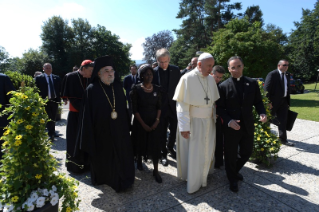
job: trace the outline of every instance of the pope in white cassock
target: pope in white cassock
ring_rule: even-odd
[[[178,124],[176,140],[177,150],[177,173],[178,177],[184,180],[187,180],[187,192],[190,193],[196,192],[201,186],[204,187],[207,185],[207,178],[209,170],[214,158],[215,146],[215,121],[214,106],[215,102],[219,97],[218,89],[215,80],[210,74],[215,62],[213,56],[208,53],[202,53],[198,59],[197,67],[182,77],[177,85],[173,99],[177,102],[177,110]]]

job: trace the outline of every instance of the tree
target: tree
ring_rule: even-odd
[[[35,49],[29,49],[28,51],[24,53],[22,58],[20,59],[21,61],[20,62],[21,64],[19,68],[20,69],[19,72],[20,72],[27,75],[34,76],[34,73],[37,71],[42,71],[43,69],[43,64],[45,63],[49,63],[51,62],[50,59],[46,53]],[[56,69],[53,65],[53,71],[56,72]]]
[[[70,51],[68,55],[68,60],[69,64],[75,65],[79,65],[85,59],[93,59],[92,56],[92,44],[91,46],[92,38],[92,28],[88,21],[80,18],[76,20],[72,18],[72,31],[74,35],[72,42]]]
[[[227,60],[232,56],[237,55],[242,57],[244,61],[244,75],[252,77],[265,77],[267,73],[275,67],[278,61],[284,57],[284,48],[277,41],[273,33],[269,33],[263,30],[259,22],[250,23],[247,17],[242,19],[235,19],[226,24],[225,28],[213,33],[213,41],[210,46],[205,50],[212,54],[216,60],[216,64],[220,64],[227,68]]]
[[[182,0],[180,4],[180,9],[176,17],[177,18],[183,19],[183,21],[180,29],[176,29],[172,30],[177,34],[177,39],[172,45],[170,51],[175,64],[177,64],[181,67],[186,67],[190,61],[192,57],[196,56],[195,53],[203,48],[206,48],[212,41],[212,32],[224,27],[231,19],[236,17],[240,17],[243,15],[241,13],[235,14],[232,11],[241,9],[241,3],[237,3],[229,4],[230,0]]]
[[[259,6],[253,6],[255,5],[248,7],[247,8],[244,14],[245,17],[246,15],[250,23],[254,23],[256,21],[260,22],[262,27],[264,25],[263,18],[262,19],[263,14],[262,11],[261,11]]]
[[[319,1],[317,1],[313,10],[306,9],[306,10],[302,9],[302,17],[300,22],[294,22],[296,28],[297,29],[293,30],[290,36],[287,48],[289,51],[289,57],[291,58],[292,70],[296,78],[302,78],[306,80],[315,80],[317,75],[317,69],[319,69],[319,28],[318,24],[319,20]]]
[[[42,40],[42,51],[46,52],[52,62],[52,66],[54,69],[54,73],[62,76],[70,71],[70,66],[71,68],[73,64],[70,65],[68,62],[68,50],[70,50],[74,38],[74,34],[71,27],[68,25],[68,21],[63,19],[59,16],[54,16],[48,20],[44,22],[44,24],[42,27],[42,32],[40,36]]]
[[[93,27],[92,30],[92,56],[90,57],[95,58],[100,57],[104,55],[109,55],[113,57],[114,63],[114,69],[118,72],[120,76],[127,73],[129,66],[132,62],[129,58],[130,57],[130,53],[129,53],[131,46],[131,44],[123,44],[123,43],[119,41],[119,36],[112,34],[112,32],[108,30],[103,26],[97,25],[97,27]]]
[[[3,72],[3,74],[6,70],[8,65],[8,61],[9,55],[6,51],[4,47],[0,46],[0,72]]]
[[[147,60],[148,63],[151,63],[156,60],[155,54],[158,49],[163,48],[169,49],[171,46],[174,40],[173,35],[172,37],[172,32],[168,30],[163,30],[165,31],[161,31],[156,34],[156,33],[151,36],[146,38],[144,43],[142,45],[144,49],[143,56],[144,54],[144,60]]]

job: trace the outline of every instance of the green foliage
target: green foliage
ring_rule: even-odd
[[[297,29],[293,30],[289,38],[289,42],[287,47],[287,51],[289,51],[289,56],[291,59],[292,68],[295,78],[302,78],[306,80],[315,80],[317,75],[317,69],[319,69],[319,14],[319,5],[317,1],[313,10],[302,10],[302,17],[300,22],[294,22],[296,28]]]
[[[21,59],[22,66],[20,72],[27,75],[34,76],[34,73],[37,71],[42,71],[43,69],[43,64],[46,63],[50,63],[51,61],[46,53],[43,52],[38,50],[33,49],[29,49],[28,51],[24,53],[22,58]]]
[[[235,19],[226,24],[225,28],[213,33],[213,41],[209,47],[205,49],[214,56],[216,62],[214,63],[227,67],[227,60],[231,57],[237,55],[243,58],[244,62],[244,72],[245,76],[256,77],[265,77],[270,70],[273,70],[280,59],[284,58],[284,48],[277,41],[276,36],[272,33],[268,33],[261,28],[260,22],[250,23],[246,17],[242,19]]]
[[[6,69],[8,65],[9,54],[6,51],[4,47],[0,46],[0,72],[4,72]]]
[[[75,65],[79,66],[83,60],[88,59],[92,60],[105,55],[111,55],[114,59],[114,63],[115,69],[119,74],[121,76],[126,73],[131,62],[129,58],[130,56],[129,51],[132,45],[128,44],[124,44],[119,41],[119,37],[108,30],[103,26],[97,25],[96,27],[92,27],[87,20],[84,20],[80,18],[76,20],[72,18],[72,26],[69,26],[67,20],[63,20],[60,16],[54,16],[46,21],[42,27],[42,31],[41,38],[43,42],[42,49],[48,56],[48,58],[52,65],[54,73],[62,77],[67,73],[71,71],[73,66]]]
[[[260,161],[269,167],[271,159],[272,158],[276,159],[278,156],[278,151],[279,153],[281,143],[280,142],[276,135],[272,134],[270,130],[270,125],[269,120],[271,119],[270,102],[269,100],[266,96],[266,91],[264,91],[263,86],[261,81],[258,81],[259,86],[261,93],[264,106],[266,110],[266,114],[269,122],[263,123],[259,121],[260,118],[254,107],[253,111],[255,119],[255,124],[254,141],[253,152],[251,158]]]
[[[2,205],[6,204],[13,205],[15,211],[21,211],[32,191],[36,192],[39,189],[54,190],[53,186],[57,187],[57,192],[60,198],[63,197],[62,207],[62,211],[71,211],[78,210],[79,200],[77,200],[76,185],[79,183],[72,179],[63,177],[65,176],[56,172],[58,165],[57,160],[50,154],[51,144],[45,131],[45,123],[49,120],[44,108],[45,102],[33,88],[27,87],[23,87],[19,90],[11,92],[12,96],[10,100],[11,106],[6,108],[3,112],[5,114],[11,114],[9,117],[11,120],[9,124],[5,129],[6,130],[1,138],[4,142],[2,148],[4,155],[1,161],[3,165],[0,168],[0,202]]]
[[[33,87],[31,88],[36,88],[35,82],[34,81],[32,77],[24,74],[17,72],[8,71],[4,73],[9,77],[13,84],[16,90],[17,90],[21,87],[22,83],[23,82],[24,82],[24,86]]]

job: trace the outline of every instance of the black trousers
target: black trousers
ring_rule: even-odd
[[[220,118],[217,118],[216,125],[216,140],[215,157],[215,166],[223,166],[224,147],[224,138],[223,134],[222,123]]]
[[[166,148],[167,136],[167,130],[169,127],[170,133],[169,135],[167,147],[172,148],[174,147],[176,140],[176,136],[177,122],[177,115],[172,112],[170,108],[167,108],[167,109],[163,115],[161,115],[160,122],[160,139],[162,155],[165,157],[166,157],[168,153]]]
[[[48,132],[49,137],[50,137],[54,136],[55,132],[55,126],[56,116],[58,109],[58,103],[54,101],[49,100],[46,105],[45,108],[46,112],[48,115],[49,119],[51,119],[51,121],[47,122],[47,125],[46,125]]]
[[[278,128],[279,138],[282,142],[286,142],[287,140],[287,136],[286,125],[287,121],[288,109],[289,108],[287,98],[282,98],[280,102],[279,107],[274,111],[273,109],[272,114],[272,115],[276,117],[275,119],[277,119],[277,124]]]
[[[229,127],[224,127],[224,140],[225,166],[227,177],[230,182],[237,182],[237,174],[249,159],[252,153],[253,148],[254,136],[253,132],[248,132],[244,126],[243,121],[241,121],[241,126],[240,130],[235,130]],[[240,158],[238,158],[238,147],[239,151]]]
[[[75,173],[81,173],[86,172],[89,164],[88,160],[88,157],[86,153],[81,151],[80,154],[74,155],[74,152],[76,144],[76,140],[78,135],[79,114],[80,113],[76,112],[69,111],[67,123],[66,134],[67,154],[66,153],[67,165],[67,170],[72,172]]]

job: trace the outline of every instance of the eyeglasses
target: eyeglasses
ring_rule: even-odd
[[[283,64],[285,65],[281,65],[284,66],[289,66],[289,64]]]

